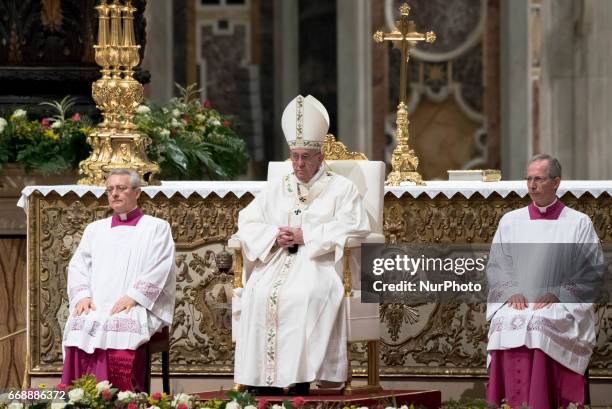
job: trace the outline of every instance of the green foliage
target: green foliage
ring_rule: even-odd
[[[160,179],[173,180],[200,180],[204,179],[225,180],[234,178],[244,170],[247,162],[246,144],[231,127],[230,119],[220,114],[206,103],[202,104],[195,98],[199,92],[194,85],[184,88],[177,85],[181,96],[170,100],[166,106],[143,105],[138,108],[135,121],[140,131],[150,136],[153,142],[148,149],[148,157],[159,164],[161,168]]]
[[[246,144],[231,127],[231,120],[210,107],[208,103],[200,104],[196,98],[198,92],[193,85],[186,88],[178,86],[181,96],[170,100],[166,106],[140,105],[134,120],[139,132],[148,135],[152,141],[147,153],[151,160],[160,164],[161,172],[159,179],[174,180],[225,180],[234,178],[245,170],[247,161]],[[26,111],[17,108],[9,118],[0,118],[0,171],[4,163],[15,162],[23,166],[26,171],[37,170],[46,175],[78,168],[79,162],[87,158],[91,149],[86,140],[94,125],[91,120],[78,114],[68,116],[74,106],[74,99],[66,97],[59,101],[41,103],[52,109],[52,115],[39,121],[28,120]]]
[[[49,118],[43,118],[40,122],[28,120],[26,111],[19,109],[15,110],[8,120],[0,117],[0,169],[5,163],[14,162],[23,166],[26,171],[37,170],[46,175],[78,168],[79,162],[88,156],[90,149],[86,142],[86,138],[92,127],[92,122],[87,118],[82,119],[78,113],[66,119],[67,112],[72,109],[74,102],[69,98],[64,98],[61,102],[51,103],[44,103],[54,108],[56,115]]]

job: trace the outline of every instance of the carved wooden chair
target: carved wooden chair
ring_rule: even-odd
[[[170,337],[168,326],[163,328],[152,336],[147,345],[145,354],[146,358],[145,367],[145,378],[144,391],[150,394],[151,390],[151,355],[154,353],[161,353],[162,363],[162,378],[163,390],[166,394],[170,394],[169,365]]]
[[[379,304],[361,303],[360,268],[360,248],[362,243],[384,243],[383,226],[383,211],[385,164],[379,161],[369,161],[365,155],[360,153],[348,152],[343,143],[335,141],[334,136],[330,134],[326,138],[322,150],[327,164],[331,170],[348,178],[354,183],[363,199],[365,208],[373,231],[364,239],[349,238],[344,249],[343,281],[345,293],[345,307],[347,323],[348,357],[348,373],[343,393],[348,395],[357,392],[369,392],[381,390],[379,379],[378,341],[380,337],[379,326]],[[351,344],[366,341],[368,362],[367,373],[367,386],[352,386]],[[243,278],[248,278],[248,268],[244,268],[240,242],[236,239],[230,239],[228,247],[233,248],[235,253],[234,276],[234,288],[243,287]],[[270,162],[268,169],[268,180],[291,172],[291,161],[284,162]],[[233,336],[238,323],[233,321]]]

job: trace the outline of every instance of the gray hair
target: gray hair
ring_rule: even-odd
[[[140,178],[139,174],[135,170],[129,169],[114,169],[109,172],[107,179],[114,175],[126,175],[130,176],[130,184],[131,188],[135,189],[141,187]]]
[[[528,167],[532,163],[536,161],[544,160],[548,161],[549,167],[548,173],[548,177],[551,179],[557,178],[557,177],[561,178],[562,172],[562,168],[560,163],[558,159],[548,154],[537,154],[530,159],[527,165]]]

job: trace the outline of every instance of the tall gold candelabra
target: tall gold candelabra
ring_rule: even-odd
[[[401,53],[400,84],[400,98],[396,115],[396,138],[397,144],[392,154],[392,170],[386,180],[386,185],[399,186],[401,182],[409,181],[418,184],[424,184],[421,176],[417,170],[419,159],[409,145],[409,124],[407,106],[407,74],[410,49],[415,47],[418,41],[434,42],[436,38],[435,33],[431,31],[423,34],[416,31],[415,22],[408,20],[410,7],[405,3],[400,6],[400,20],[396,22],[396,28],[391,33],[376,32],[373,37],[375,42],[382,43],[386,41],[392,41],[396,47],[400,49]]]
[[[91,155],[79,164],[79,172],[82,176],[78,184],[104,185],[107,174],[114,169],[125,168],[137,171],[143,184],[150,184],[154,182],[154,175],[159,172],[159,166],[148,160],[145,149],[151,142],[149,137],[137,131],[133,121],[135,111],[143,99],[143,86],[133,78],[134,69],[140,62],[139,50],[140,46],[136,44],[133,23],[135,9],[129,0],[122,4],[117,0],[108,5],[106,0],[102,0],[96,8],[98,15],[98,42],[94,47],[96,63],[101,67],[102,77],[92,84],[92,95],[98,109],[102,111],[103,120],[90,134],[87,139],[92,148]]]

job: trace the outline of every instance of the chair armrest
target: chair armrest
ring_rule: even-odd
[[[228,248],[233,249],[241,249],[241,243],[240,239],[233,237],[228,240]]]
[[[353,248],[360,247],[361,244],[370,243],[385,243],[385,238],[383,234],[377,233],[371,233],[364,238],[360,237],[348,237],[344,248]]]

